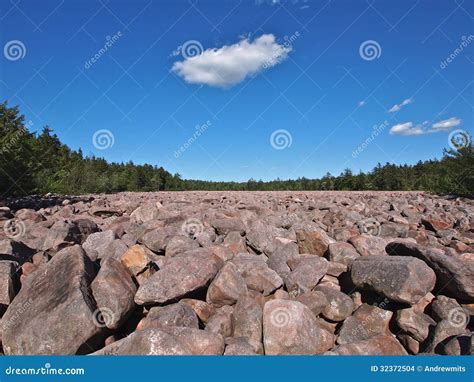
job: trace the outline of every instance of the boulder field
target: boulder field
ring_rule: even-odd
[[[465,198],[443,197],[419,192],[176,192],[124,193],[105,195],[28,197],[3,201],[0,205],[0,330],[1,351],[6,355],[387,355],[430,354],[467,355],[473,352],[474,301],[474,201]]]

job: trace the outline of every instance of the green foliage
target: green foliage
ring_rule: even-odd
[[[295,180],[277,180],[266,182],[250,179],[246,182],[218,182],[184,179],[178,174],[173,175],[161,167],[147,165],[136,165],[132,162],[125,163],[109,163],[102,158],[84,157],[81,151],[74,151],[62,143],[49,127],[45,126],[40,134],[29,133],[24,124],[24,117],[20,113],[18,107],[9,108],[6,102],[0,105],[0,196],[53,192],[63,194],[110,193],[126,191],[199,190],[260,190],[264,191],[281,190],[422,190],[440,193],[448,193],[471,196],[474,192],[474,150],[472,144],[462,149],[445,151],[442,160],[419,161],[415,166],[386,164],[378,164],[371,172],[354,174],[347,168],[338,177],[328,173],[320,179],[299,178]]]

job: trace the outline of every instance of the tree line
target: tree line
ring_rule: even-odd
[[[336,177],[328,173],[320,179],[309,179],[304,177],[296,179],[266,181],[250,179],[246,182],[220,182],[186,179],[182,179],[179,174],[172,174],[161,167],[149,165],[137,165],[132,162],[122,163],[109,163],[105,159],[92,156],[84,156],[81,150],[76,151],[63,144],[47,125],[38,133],[30,132],[25,125],[25,119],[18,107],[11,107],[5,102],[0,105],[0,196],[9,196],[52,193],[65,194],[110,193],[127,191],[202,190],[240,190],[245,191],[296,190],[421,190],[445,194],[470,195],[474,194],[474,152],[472,141],[464,148],[444,150],[442,158],[438,160],[420,161],[414,165],[377,164],[372,171],[355,174],[348,168]]]

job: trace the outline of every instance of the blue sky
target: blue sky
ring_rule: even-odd
[[[0,42],[4,50],[0,60],[0,98],[20,107],[35,132],[47,123],[69,147],[114,161],[157,164],[186,178],[220,180],[233,180],[320,177],[328,171],[336,175],[346,167],[356,172],[373,168],[377,162],[410,163],[440,156],[451,132],[460,129],[472,134],[473,112],[474,2],[465,1],[368,1],[364,0],[280,1],[250,0],[246,1],[70,0],[4,1],[0,2]]]

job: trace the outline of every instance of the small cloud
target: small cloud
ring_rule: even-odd
[[[425,133],[425,131],[422,125],[418,125],[414,126],[412,122],[406,122],[408,123],[397,124],[392,127],[389,132],[392,135],[405,135],[403,136],[421,135]]]
[[[433,130],[440,131],[446,131],[451,129],[456,126],[460,125],[461,121],[459,118],[455,117],[451,117],[451,118],[437,122],[432,125]]]
[[[208,49],[195,56],[185,58],[183,61],[175,62],[172,67],[172,71],[176,73],[183,78],[186,82],[194,84],[203,84],[218,87],[228,87],[236,84],[242,81],[249,76],[256,74],[264,70],[274,66],[285,60],[292,49],[290,46],[280,45],[273,34],[265,34],[252,41],[247,37],[232,45],[226,45],[218,49]]]
[[[414,126],[412,122],[408,122],[394,125],[389,132],[392,135],[401,135],[408,136],[430,134],[449,130],[457,126],[461,123],[461,119],[454,117],[448,119],[440,121],[432,125],[431,128],[427,128],[428,122],[429,121],[425,121],[421,124]]]
[[[273,6],[279,4],[280,4],[281,1],[279,0],[255,0],[255,4],[257,5],[261,5],[265,4]]]
[[[300,7],[300,10],[302,10],[310,8],[310,6],[308,5],[304,5]]]
[[[366,103],[366,101],[364,100],[362,100],[358,102],[358,107],[363,107]]]
[[[403,100],[400,104],[396,104],[389,109],[388,112],[393,113],[393,112],[397,112],[401,110],[401,108],[409,104],[413,103],[413,99],[411,98],[410,98]]]

